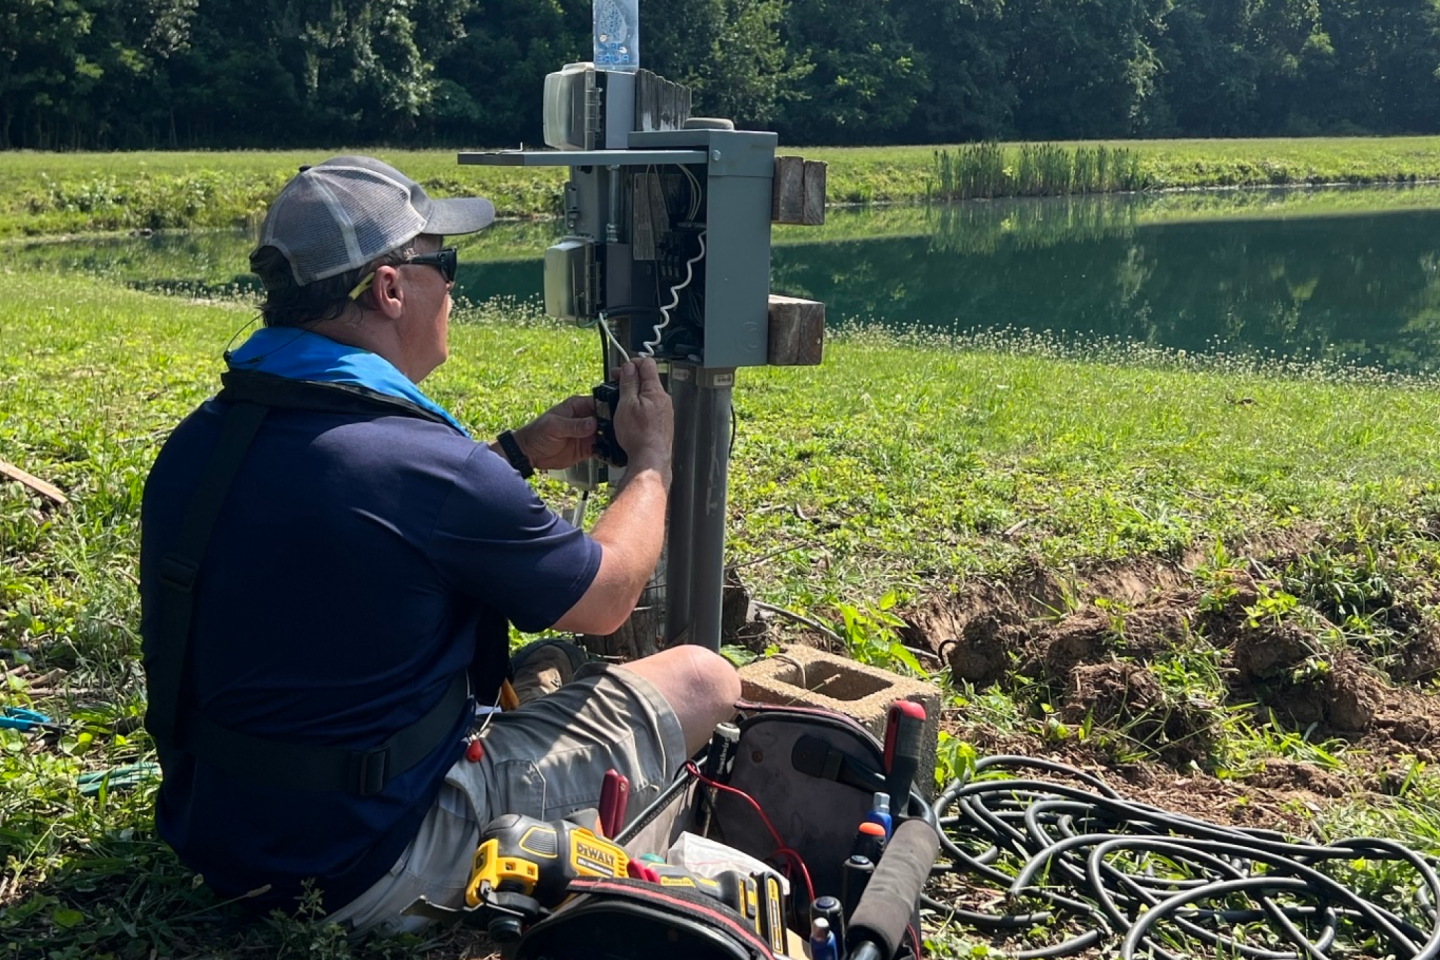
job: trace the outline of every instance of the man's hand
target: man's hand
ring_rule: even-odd
[[[674,426],[672,401],[661,384],[655,361],[651,358],[637,358],[624,364],[619,371],[620,398],[614,416],[615,438],[630,460],[626,472],[648,469],[658,469],[668,486],[670,476]]]
[[[671,468],[674,414],[670,396],[662,388],[654,359],[641,358],[627,362],[618,373],[620,398],[614,413],[615,438],[628,455],[624,476],[616,487],[615,498],[598,519],[590,535],[602,548],[601,566],[585,595],[554,625],[557,630],[604,635],[617,631],[633,610],[642,590],[654,572],[663,545]]]
[[[514,436],[532,465],[538,470],[562,470],[591,457],[597,425],[593,398],[586,396],[574,396],[558,404],[530,423],[514,431]]]

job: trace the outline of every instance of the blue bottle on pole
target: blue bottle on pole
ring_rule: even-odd
[[[600,70],[633,73],[639,69],[639,0],[593,0],[593,58],[596,68]]]

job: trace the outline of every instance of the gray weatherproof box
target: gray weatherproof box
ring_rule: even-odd
[[[698,129],[632,133],[628,139],[631,150],[701,150],[706,157],[707,235],[704,348],[701,365],[710,369],[767,365],[768,355],[772,191],[777,135],[771,132]]]

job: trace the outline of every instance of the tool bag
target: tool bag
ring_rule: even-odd
[[[718,763],[713,751],[725,749],[717,740],[681,772],[673,783],[615,838],[634,857],[665,853],[683,832],[701,834],[765,862],[791,883],[785,926],[799,937],[783,952],[768,928],[757,929],[716,900],[636,880],[578,880],[569,889],[579,895],[527,931],[516,946],[516,960],[616,957],[654,958],[656,948],[676,957],[768,960],[784,952],[796,957],[810,929],[809,905],[814,897],[842,896],[842,865],[852,852],[858,827],[872,807],[874,793],[886,790],[883,748],[875,737],[852,719],[826,709],[737,703],[739,736],[724,763]],[[935,823],[928,803],[913,787],[907,799],[891,798],[896,823],[908,816]],[[894,953],[895,960],[918,960],[920,949],[918,905],[911,904],[907,934]]]

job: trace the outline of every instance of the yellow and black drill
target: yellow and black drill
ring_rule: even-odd
[[[543,908],[553,908],[566,898],[565,889],[572,880],[581,877],[627,877],[629,858],[623,849],[583,826],[566,820],[547,822],[509,813],[493,820],[488,824],[475,854],[471,879],[467,889],[467,903],[473,907],[481,905],[488,891],[522,894],[533,899]]]

